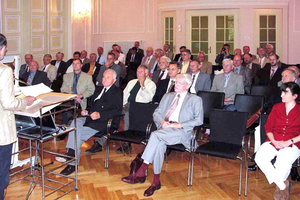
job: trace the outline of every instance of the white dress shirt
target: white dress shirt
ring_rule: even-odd
[[[61,62],[62,61],[56,61],[55,66],[57,69],[58,69]]]
[[[199,70],[197,74],[193,74],[192,73],[192,77],[195,75],[195,77],[193,83],[190,88],[190,92],[194,94],[196,93],[195,86],[200,72]]]
[[[177,107],[176,108],[169,118],[169,121],[178,122],[179,120],[179,116],[180,112],[183,102],[184,99],[187,93],[187,91],[185,92],[180,94],[180,96]],[[172,105],[175,100],[177,97],[178,93],[176,93],[176,95],[171,105]]]
[[[98,96],[99,97],[95,98],[94,102],[97,100],[101,98],[104,93],[105,88],[106,89],[106,93],[110,88],[111,86],[107,87],[104,87],[101,92]]]

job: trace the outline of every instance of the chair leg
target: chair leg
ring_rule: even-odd
[[[239,183],[239,194],[238,192],[239,196],[241,196],[241,192],[242,182],[242,173],[243,169],[244,155],[242,151],[241,156],[241,161],[240,168]]]
[[[191,185],[190,184],[190,182],[191,176],[190,178],[191,172],[191,152],[189,156],[188,167],[188,173],[187,186]]]
[[[207,155],[207,167],[208,167],[207,171],[210,171],[210,169],[208,161],[208,153]]]
[[[193,179],[194,167],[194,155],[192,152],[192,160],[191,169],[190,180],[190,184],[192,187],[193,183]]]
[[[111,139],[107,138],[106,146],[105,157],[105,169],[108,169],[109,165],[109,152],[110,140]]]
[[[245,154],[245,168],[246,172],[245,183],[245,191],[244,196],[247,196],[247,192],[248,182],[248,175],[249,177],[248,172],[249,172],[248,167],[248,160],[247,155],[248,155],[246,151],[245,150],[244,156]]]

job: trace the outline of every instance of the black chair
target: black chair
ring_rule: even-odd
[[[209,118],[212,110],[215,109],[222,109],[224,106],[225,93],[217,92],[202,91],[198,91],[197,95],[202,98],[203,104],[204,120],[203,127],[205,128],[209,128]]]
[[[241,159],[240,166],[239,191],[239,195],[241,195],[242,174],[243,166],[244,159],[246,155],[246,151],[244,147],[244,137],[246,133],[246,127],[247,123],[248,113],[244,112],[236,112],[221,110],[213,110],[210,117],[211,130],[210,137],[210,141],[194,149],[194,153],[215,156],[224,158],[233,159]],[[192,171],[191,173],[193,178],[194,154],[193,153],[192,160]],[[246,170],[246,184],[248,175]],[[246,166],[248,166],[246,158]],[[196,136],[193,141],[196,141]],[[245,190],[245,197],[246,195],[246,187]],[[241,156],[237,155],[241,154]],[[191,183],[192,185],[192,178]]]
[[[126,131],[116,132],[115,130],[114,132],[110,131],[107,135],[107,139],[105,159],[105,168],[108,169],[109,159],[109,148],[110,142],[111,140],[115,140],[124,142],[128,142],[137,144],[141,144],[146,145],[149,138],[150,133],[155,130],[156,130],[156,126],[154,122],[153,121],[153,113],[156,108],[157,108],[158,104],[149,104],[132,102],[129,109],[129,129]]]
[[[269,86],[252,86],[251,89],[251,95],[262,96],[264,97],[264,103],[268,102],[270,97],[270,93],[271,93]]]
[[[262,108],[263,108],[264,100],[262,96],[250,95],[241,94],[237,94],[235,97],[234,105],[237,111],[242,112],[248,112],[249,117],[250,116],[252,115]]]

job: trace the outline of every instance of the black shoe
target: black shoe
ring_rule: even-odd
[[[66,165],[68,166],[60,172],[61,175],[65,175],[65,176],[69,175],[75,171],[75,166],[70,165]]]
[[[256,171],[257,169],[257,165],[255,164],[253,165],[248,166],[248,170],[252,171]]]
[[[166,153],[168,157],[171,153],[172,151],[172,150],[168,148],[167,147]]]
[[[298,181],[300,179],[297,169],[297,167],[292,167],[290,174],[291,175],[291,179],[294,181]]]
[[[95,140],[93,146],[89,149],[86,150],[87,153],[95,153],[103,151],[102,150],[102,145],[101,145],[96,141]]]
[[[128,154],[131,150],[132,148],[130,143],[124,143],[122,144],[124,151],[124,152]],[[121,147],[117,149],[116,152],[119,154],[123,154],[122,147]]]
[[[59,136],[55,139],[58,141],[64,140],[67,136],[69,134],[64,134]]]

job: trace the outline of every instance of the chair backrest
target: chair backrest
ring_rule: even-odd
[[[269,86],[252,86],[251,89],[251,95],[263,96],[265,101],[267,101],[270,95],[270,90]]]
[[[146,131],[146,128],[148,123],[152,123],[151,131],[157,130],[156,129],[156,127],[153,121],[153,114],[155,109],[157,108],[158,104],[146,103],[141,103],[133,102],[130,104],[129,113],[129,130],[142,131]]]
[[[241,143],[243,139],[243,137],[246,133],[246,127],[247,123],[248,113],[244,112],[236,112],[221,110],[214,110],[211,112],[210,121],[210,142],[220,142],[237,145],[241,145]]]
[[[267,138],[265,131],[265,125],[267,122],[268,116],[270,115],[265,114],[261,114],[260,119],[260,128],[261,140],[261,144],[265,142]]]
[[[215,109],[221,109],[224,107],[224,103],[225,93],[217,92],[202,91],[198,91],[197,95],[202,98],[203,105],[204,117],[209,117],[212,110]]]
[[[237,94],[235,97],[235,101],[234,105],[237,110],[237,111],[242,112],[248,112],[249,116],[250,116],[256,112],[260,109],[263,108],[264,100],[262,96],[258,96],[241,94]]]

